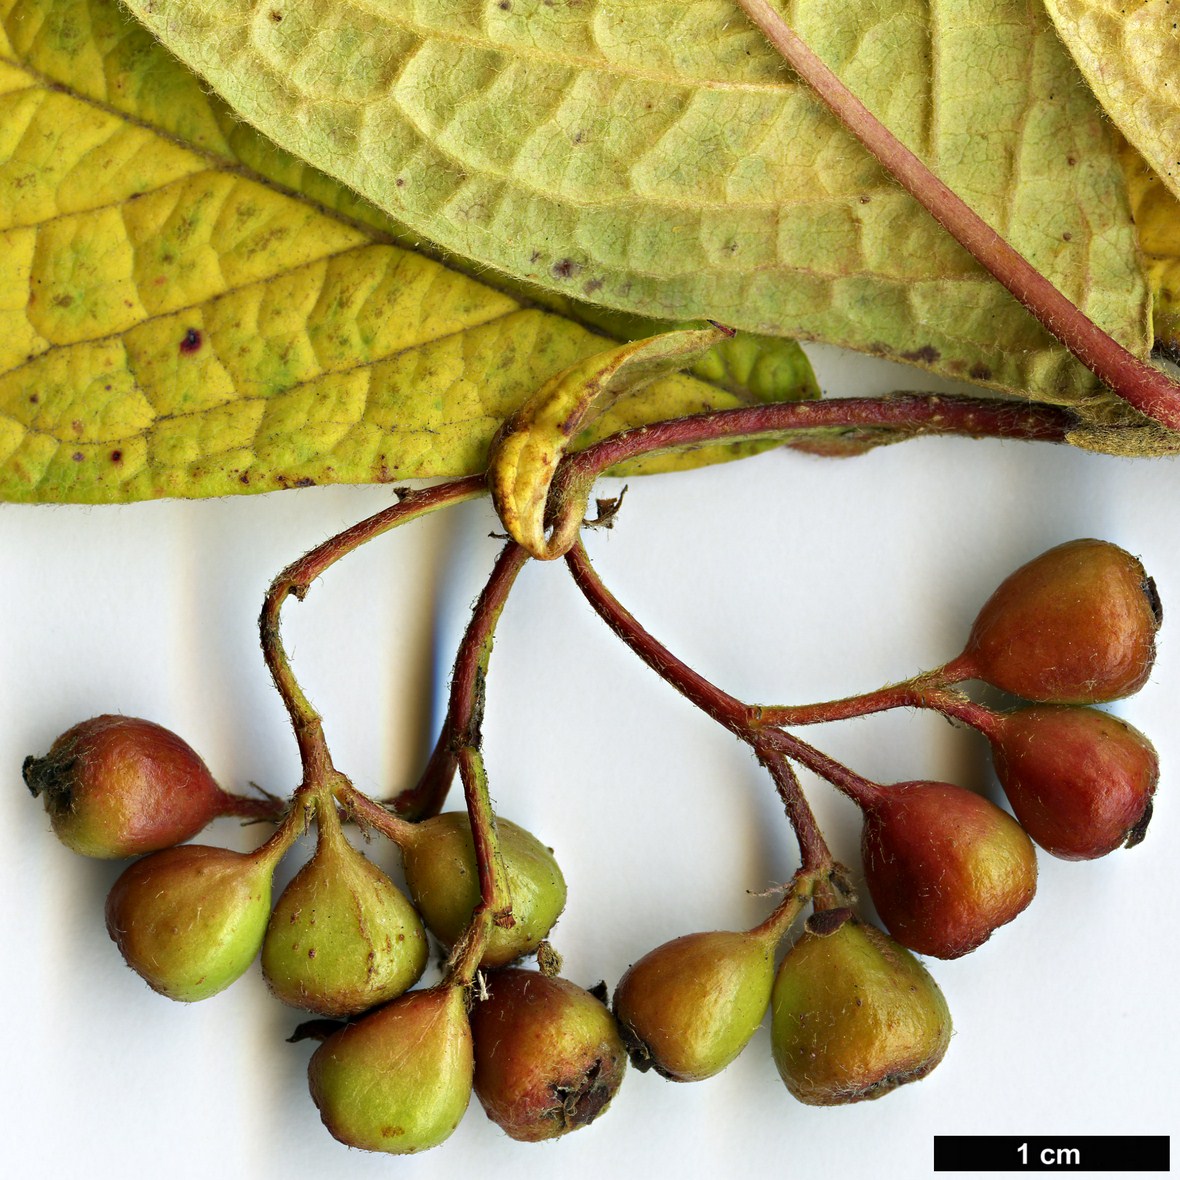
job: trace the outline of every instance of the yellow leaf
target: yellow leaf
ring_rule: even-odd
[[[498,424],[555,373],[611,344],[569,319],[403,247],[404,231],[341,186],[279,151],[238,121],[109,0],[0,0],[0,499],[95,502],[262,491],[314,483],[382,481],[480,471]],[[679,375],[619,403],[600,430],[772,396],[812,396],[816,389],[801,352],[775,343],[774,381],[712,384]],[[688,457],[674,467],[750,452],[745,448]]]
[[[533,556],[547,561],[564,555],[576,539],[584,518],[589,489],[563,506],[558,521],[546,520],[551,485],[564,456],[588,422],[612,406],[626,393],[640,390],[663,375],[677,371],[713,348],[728,332],[717,328],[669,332],[614,348],[579,363],[550,379],[507,420],[494,440],[489,461],[488,482],[494,504],[507,533]]]
[[[755,331],[824,339],[1047,400],[1115,405],[1096,380],[893,181],[790,71],[731,0],[278,0],[125,0],[131,10],[254,126],[449,250],[553,291],[676,321],[707,318]],[[1149,303],[1121,178],[1102,114],[1037,0],[784,0],[784,15],[811,47],[899,137],[1090,317],[1138,356],[1149,352]]]
[[[1180,197],[1180,11],[1173,0],[1048,0],[1045,5],[1061,36],[1103,107],[1125,136],[1135,146],[1174,195]]]
[[[1174,359],[1180,359],[1180,201],[1136,150],[1124,141],[1120,146],[1120,155],[1127,178],[1132,211],[1145,261],[1146,272],[1153,294],[1153,321],[1156,346]]]

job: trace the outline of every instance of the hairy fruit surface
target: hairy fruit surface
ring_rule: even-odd
[[[900,1085],[922,1078],[940,1062],[948,1046],[952,1030],[951,1018],[940,989],[916,958],[877,928],[850,918],[833,932],[821,934],[808,929],[788,951],[775,978],[771,1004],[773,1053],[778,1070],[792,1095],[810,1105],[837,1105],[878,1098]]]
[[[963,656],[975,676],[1013,694],[1037,702],[1089,704],[1117,699],[1137,691],[1148,679],[1155,659],[1155,638],[1163,616],[1155,586],[1138,559],[1107,541],[1081,539],[1058,546],[1016,570],[999,586],[978,613]]]
[[[468,814],[453,811],[416,823],[402,849],[406,880],[412,899],[428,929],[447,947],[453,947],[466,928],[480,899],[478,870]],[[495,822],[512,905],[513,926],[494,926],[482,959],[484,968],[504,966],[535,950],[556,922],[566,902],[566,883],[550,850],[526,830],[502,818]]]
[[[588,1125],[604,1112],[622,1082],[628,1057],[615,1021],[607,1007],[591,993],[566,980],[516,968],[506,968],[487,975],[487,997],[476,1002],[470,1015],[475,1053],[474,1089],[487,1114],[513,1139],[530,1142],[554,1138]]]
[[[190,839],[217,816],[234,812],[237,805],[254,806],[250,800],[236,800],[222,791],[197,753],[176,734],[150,721],[117,715],[100,715],[76,725],[57,738],[44,758],[28,757],[21,769],[32,795],[41,797],[57,837],[71,849],[85,855],[109,859],[127,858],[166,848]]]
[[[470,1101],[473,1074],[472,1040],[462,987],[444,986],[408,993],[325,1039],[309,1062],[309,1089],[326,1127],[335,1138],[352,1147],[395,1154],[412,1154],[439,1145],[456,1129]]]
[[[895,939],[912,950],[941,958],[956,958],[983,944],[995,929],[1016,917],[1030,902],[1035,892],[1037,875],[1035,851],[1027,834],[1011,816],[984,798],[951,783],[909,782],[883,788],[865,807],[862,848],[866,881],[882,922]]]
[[[614,997],[614,1009],[634,1064],[639,1070],[654,1069],[672,1081],[696,1081],[715,1075],[733,1061],[749,1041],[767,1011],[774,974],[774,941],[745,932],[715,931],[683,936],[657,947],[629,968],[618,984]]]
[[[153,989],[177,1001],[198,1001],[220,992],[243,974],[258,954],[269,918],[273,864],[269,858],[201,845],[184,845],[151,854],[129,866],[111,887],[106,906],[106,927],[127,962]]]

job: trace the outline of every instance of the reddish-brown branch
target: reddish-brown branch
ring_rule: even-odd
[[[496,626],[515,578],[528,559],[528,555],[518,544],[510,543],[502,549],[491,574],[473,610],[472,616],[457,653],[451,681],[447,712],[432,755],[418,783],[395,798],[391,803],[400,815],[414,820],[438,814],[453,781],[460,751],[464,746],[478,747],[483,708],[484,683],[490,660]]]
[[[886,433],[907,432],[913,436],[946,435],[1060,443],[1080,424],[1075,413],[1065,407],[992,398],[972,398],[941,394],[898,394],[874,398],[838,398],[804,402],[777,403],[717,411],[663,421],[622,431],[565,458],[554,481],[554,489],[590,478],[617,464],[651,454],[707,444],[759,440],[819,429],[879,429]]]
[[[862,782],[865,797],[877,788],[792,735],[760,726],[756,710],[717,687],[660,644],[614,597],[597,576],[579,539],[566,554],[566,561],[577,586],[603,621],[653,670],[709,716],[752,746],[761,763],[771,771],[799,842],[803,867],[811,870],[834,862],[809,806],[792,771],[780,762],[784,754],[819,772],[843,790]]]
[[[1129,352],[1091,320],[936,176],[867,109],[789,26],[767,0],[738,0],[745,12],[789,64],[849,130],[926,209],[1075,356],[1119,396],[1170,430],[1180,429],[1180,385]]]

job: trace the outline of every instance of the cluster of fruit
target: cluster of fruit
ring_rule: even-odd
[[[681,1082],[712,1076],[737,1057],[770,1008],[774,1057],[789,1091],[808,1104],[835,1104],[873,1098],[930,1072],[948,1047],[952,1024],[942,992],[912,952],[952,959],[973,949],[1027,906],[1037,884],[1033,841],[1060,857],[1092,858],[1143,838],[1158,774],[1156,755],[1146,737],[1092,705],[1138,690],[1150,673],[1161,609],[1138,561],[1111,544],[1086,540],[1058,547],[1014,573],[981,609],[963,654],[939,670],[861,697],[811,706],[745,707],[704,682],[663,649],[598,585],[578,546],[574,576],[617,633],[672,682],[748,741],[775,778],[800,841],[803,864],[770,917],[750,931],[697,933],[665,943],[636,962],[619,982],[612,1001],[557,977],[557,957],[545,940],[566,903],[566,884],[549,848],[510,821],[481,819],[477,774],[464,768],[469,810],[412,821],[358,792],[322,758],[305,755],[306,780],[289,801],[239,798],[221,791],[197,754],[174,734],[148,721],[105,715],[77,725],[23,767],[26,783],[44,801],[58,837],[82,854],[116,858],[139,856],[113,884],[106,906],[108,930],[129,965],[157,991],[176,1000],[197,1001],[226,988],[257,959],[275,996],[315,1015],[299,1032],[323,1040],[309,1063],[310,1092],[330,1133],[351,1146],[403,1154],[435,1146],[455,1129],[475,1090],[489,1116],[517,1140],[547,1139],[587,1124],[608,1106],[629,1060]],[[840,766],[783,728],[899,706],[933,707],[984,732],[1016,818],[972,792],[944,783],[875,784]],[[786,759],[815,769],[855,799],[864,812],[863,859],[869,892],[888,934],[855,915],[847,873],[831,859]],[[251,854],[185,842],[222,814],[275,822],[274,833]],[[344,836],[346,819],[379,831],[399,846],[409,898]],[[271,881],[278,862],[313,821],[316,852],[271,906]],[[993,712],[953,688],[979,679],[1032,703],[1006,713]],[[451,953],[440,983],[413,991],[428,959],[427,930]],[[813,911],[776,968],[779,947],[809,903]],[[451,737],[478,750],[478,722]],[[511,966],[536,952],[541,971]],[[511,908],[492,904],[502,886]]]

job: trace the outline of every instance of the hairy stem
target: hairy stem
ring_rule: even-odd
[[[828,763],[846,776],[857,777],[806,744],[782,732],[766,728],[758,722],[756,708],[748,706],[705,679],[651,636],[601,582],[579,538],[566,555],[566,562],[582,594],[611,630],[639,656],[650,668],[721,725],[752,746],[761,763],[771,772],[797,837],[804,869],[812,870],[833,864],[832,856],[792,770],[781,760],[784,753],[808,764],[793,748],[805,750],[818,761]]]
[[[891,433],[901,431],[915,438],[924,435],[945,435],[1063,443],[1080,422],[1075,413],[1067,408],[998,398],[971,398],[942,394],[897,394],[874,398],[840,398],[807,402],[775,403],[708,412],[624,430],[565,458],[554,480],[554,495],[560,497],[569,486],[580,486],[616,464],[641,457],[705,444],[764,440],[819,429],[877,429]]]
[[[846,127],[985,269],[1012,293],[1030,313],[1106,385],[1135,408],[1171,430],[1180,429],[1180,384],[1135,356],[1102,330],[938,178],[869,111],[789,26],[768,0],[738,0],[740,5],[773,46]]]
[[[447,712],[431,757],[418,783],[392,800],[392,806],[402,816],[413,819],[425,818],[439,813],[453,780],[460,750],[465,746],[478,747],[484,700],[484,688],[494,642],[495,629],[517,575],[528,559],[528,553],[511,541],[504,547],[476,604],[458,651],[452,675]]]

